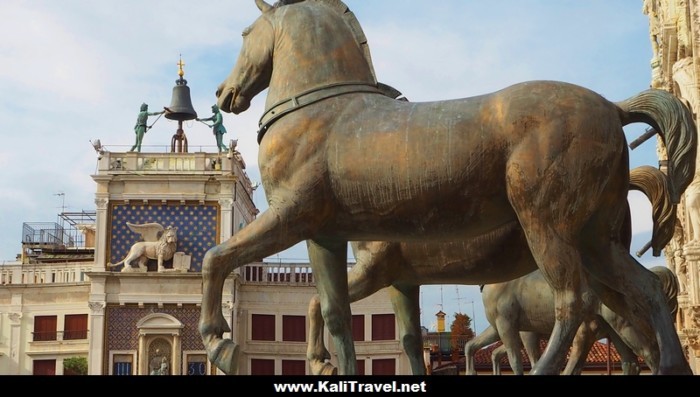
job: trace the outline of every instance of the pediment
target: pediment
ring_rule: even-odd
[[[168,314],[160,313],[152,313],[142,318],[137,324],[137,328],[141,330],[148,329],[152,330],[175,329],[182,329],[184,326],[179,320],[172,316]]]

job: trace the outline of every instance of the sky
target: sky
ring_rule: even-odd
[[[15,0],[3,2],[0,49],[0,264],[13,261],[21,249],[22,224],[26,222],[57,222],[60,211],[93,211],[96,185],[91,176],[96,172],[97,158],[91,142],[99,139],[108,151],[127,151],[134,142],[133,126],[141,103],[148,103],[152,112],[169,105],[178,70],[177,62],[182,58],[194,108],[200,118],[210,116],[217,85],[227,77],[241,48],[241,32],[260,15],[253,0],[209,0],[197,3],[175,0],[123,1],[51,0]],[[413,102],[458,98],[484,94],[527,80],[560,80],[585,86],[616,102],[649,88],[651,51],[648,17],[642,13],[642,0],[445,0],[438,2],[423,0],[346,0],[366,34],[378,80],[396,88]],[[422,323],[433,330],[437,311],[444,311],[449,325],[457,311],[472,316],[477,334],[487,327],[478,286],[445,285],[421,288]],[[252,101],[251,108],[239,115],[224,113],[225,141],[236,138],[252,182],[258,182],[256,130],[265,100],[265,91]],[[650,239],[651,218],[648,200],[638,192],[630,193],[634,233],[632,249],[636,251]],[[144,136],[143,151],[167,152],[178,122],[152,117],[153,128]],[[208,127],[193,120],[184,124],[190,151],[215,151],[215,139]],[[657,165],[655,139],[631,152],[630,166]],[[304,243],[266,259],[270,261],[306,261]],[[647,125],[632,125],[625,128],[629,142],[640,135]],[[663,265],[664,259],[645,254],[639,261],[646,266]],[[263,189],[256,189],[253,200],[261,211],[267,208]]]

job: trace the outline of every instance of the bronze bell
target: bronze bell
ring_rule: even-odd
[[[190,90],[187,85],[187,81],[181,77],[176,82],[176,86],[173,87],[172,98],[171,103],[164,115],[167,119],[181,121],[197,119],[197,114],[193,107],[190,95]]]

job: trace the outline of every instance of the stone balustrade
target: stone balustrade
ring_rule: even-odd
[[[60,284],[89,283],[89,278],[86,274],[91,271],[93,265],[90,261],[80,263],[52,264],[20,264],[4,265],[0,266],[0,285],[17,285],[40,284]]]

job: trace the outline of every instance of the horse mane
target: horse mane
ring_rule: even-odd
[[[377,82],[377,79],[372,60],[367,38],[359,22],[354,14],[344,2],[340,0],[280,0],[274,3],[273,7],[276,8],[303,2],[310,3],[314,2],[324,4],[337,12],[342,18],[348,27],[352,32],[355,39],[358,45],[362,50],[365,58],[368,64],[375,83]]]
[[[677,298],[679,290],[679,283],[677,277],[671,270],[664,266],[656,266],[649,269],[651,271],[657,276],[661,283],[663,292],[667,302],[670,311],[673,318],[675,318],[679,307]]]

